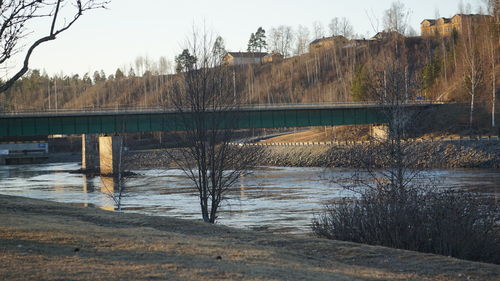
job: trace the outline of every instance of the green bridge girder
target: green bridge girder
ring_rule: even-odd
[[[22,114],[16,114],[0,115],[0,137],[32,136],[64,134],[107,134],[158,131],[181,131],[186,129],[187,120],[192,117],[192,113],[187,112],[163,111],[117,111],[115,112],[90,112]],[[294,127],[324,126],[386,123],[383,107],[376,105],[361,105],[357,106],[331,106],[264,108],[245,108],[221,113],[207,112],[202,117],[207,120],[227,120],[217,123],[219,127],[230,127],[234,129]],[[222,113],[224,118],[219,119]]]

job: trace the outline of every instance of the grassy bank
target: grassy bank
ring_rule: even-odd
[[[440,256],[322,239],[289,237],[210,225],[198,222],[170,218],[108,212],[96,209],[79,207],[46,201],[0,195],[0,277],[5,280],[221,280],[468,280],[493,280],[500,275],[500,266],[459,260]]]

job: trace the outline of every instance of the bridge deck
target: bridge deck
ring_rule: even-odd
[[[138,109],[75,111],[7,113],[0,115],[0,136],[20,136],[66,134],[104,134],[154,131],[178,131],[185,130],[192,113],[179,111],[171,108],[146,108]],[[342,104],[316,104],[284,105],[241,107],[237,109],[225,112],[207,112],[202,116],[207,120],[217,120],[217,126],[238,129],[262,128],[325,126],[382,123],[386,122],[383,112],[384,106],[372,103],[344,103]],[[407,107],[427,107],[433,104],[422,104],[408,104]]]

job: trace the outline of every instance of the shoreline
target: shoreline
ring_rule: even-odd
[[[4,261],[0,267],[0,276],[10,280],[32,280],[36,279],[53,280],[67,279],[78,280],[147,280],[151,279],[188,280],[359,280],[367,279],[491,280],[500,276],[500,266],[496,265],[461,260],[436,255],[308,237],[294,237],[233,228],[219,225],[208,225],[202,222],[163,217],[118,213],[29,198],[0,195],[0,255]]]
[[[417,144],[424,153],[419,163],[419,168],[430,169],[477,168],[491,168],[495,169],[500,168],[500,141],[485,142],[481,141],[458,142],[442,141],[437,142],[421,143]],[[313,167],[352,168],[359,167],[359,163],[352,156],[353,152],[360,146],[366,146],[366,144],[360,144],[358,145],[338,145],[333,146],[325,145],[296,146],[280,145],[276,145],[262,146],[261,156],[255,166],[300,167]],[[138,169],[171,168],[173,164],[169,156],[165,151],[159,150],[152,151],[129,151],[125,157],[125,168],[131,170]],[[375,152],[378,148],[374,147]],[[250,149],[255,146],[249,146]]]

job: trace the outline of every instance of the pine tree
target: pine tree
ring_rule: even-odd
[[[249,52],[255,52],[256,48],[255,43],[256,45],[255,35],[256,34],[252,33],[249,40],[247,50]]]
[[[184,71],[188,71],[192,70],[197,61],[196,57],[190,54],[188,49],[184,49],[182,53],[178,56],[175,59],[176,65],[176,69],[177,73],[183,72]]]
[[[255,51],[263,52],[261,51],[267,49],[267,45],[265,31],[262,27],[259,27],[254,37],[255,42],[254,47],[255,45]]]

